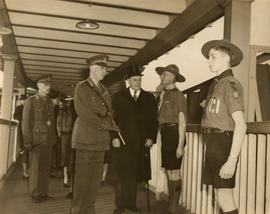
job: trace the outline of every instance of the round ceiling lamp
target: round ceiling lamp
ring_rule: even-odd
[[[82,20],[84,21],[79,21],[76,25],[77,28],[87,30],[91,30],[98,29],[100,26],[97,22],[89,20]]]
[[[6,35],[11,33],[12,32],[11,29],[4,27],[0,25],[0,35]]]

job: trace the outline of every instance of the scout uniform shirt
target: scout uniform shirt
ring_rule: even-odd
[[[179,89],[175,87],[175,88],[167,90],[166,89],[163,95],[161,94],[159,102],[159,112],[158,116],[159,124],[170,123],[179,123],[179,113],[182,112],[184,113],[186,119],[187,111],[187,107],[186,100],[183,94]]]
[[[228,131],[234,131],[234,122],[231,115],[237,111],[244,111],[243,90],[240,82],[234,77],[231,69],[224,72],[214,79],[214,81],[210,87],[207,97],[202,120],[201,124],[203,128],[217,128],[221,130]]]

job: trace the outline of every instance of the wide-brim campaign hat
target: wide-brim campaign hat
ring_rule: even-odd
[[[109,56],[104,54],[99,54],[101,55],[96,55],[86,59],[86,63],[89,65],[99,64],[104,63],[102,64],[107,64],[108,60],[109,60]]]
[[[165,67],[156,67],[155,69],[158,75],[162,75],[163,72],[166,71],[170,72],[174,74],[176,78],[176,82],[183,82],[185,81],[185,77],[184,76],[180,74],[179,69],[175,64],[171,64]]]
[[[230,55],[231,61],[231,65],[232,67],[237,65],[241,62],[243,58],[243,54],[241,50],[235,45],[229,41],[225,39],[221,39],[223,40],[213,40],[209,41],[202,46],[201,51],[203,55],[207,58],[209,58],[209,53],[212,48],[217,47],[223,47],[227,48],[231,51],[232,55]]]
[[[52,80],[52,75],[43,75],[39,77],[35,80],[36,82],[37,83],[50,83]]]
[[[143,76],[142,71],[143,73],[144,68],[139,66],[135,64],[132,64],[130,68],[129,66],[128,72],[125,76],[124,79],[126,80],[131,77],[136,76]]]

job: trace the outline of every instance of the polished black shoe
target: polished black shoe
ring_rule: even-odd
[[[128,211],[135,212],[142,212],[141,209],[134,207],[136,208],[127,208]]]
[[[42,200],[40,196],[36,197],[31,196],[33,197],[31,197],[32,202],[37,203],[42,203]]]
[[[113,214],[122,214],[123,210],[121,209],[115,209],[113,212]]]
[[[24,174],[22,176],[23,181],[24,180],[28,180],[29,178],[29,176]]]
[[[70,199],[73,199],[73,192],[68,192],[70,193],[67,193],[66,197]]]
[[[68,188],[71,186],[69,183],[63,183],[63,187]]]
[[[47,195],[40,195],[41,200],[46,201],[50,200],[50,201],[54,200],[54,197]]]

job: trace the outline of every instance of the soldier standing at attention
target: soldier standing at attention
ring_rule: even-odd
[[[107,64],[109,57],[105,55],[99,55],[91,57],[87,61],[90,72],[89,77],[84,81],[77,84],[75,89],[74,98],[75,109],[78,116],[73,127],[72,142],[72,148],[76,149],[75,177],[74,184],[74,193],[72,205],[72,214],[95,214],[95,209],[94,207],[100,186],[104,160],[104,154],[110,147],[110,130],[115,131],[119,131],[119,128],[113,124],[110,116],[111,106],[111,96],[108,91],[100,82],[107,75]]]
[[[161,84],[158,86],[157,91],[159,93],[159,111],[158,116],[160,127],[161,140],[162,144],[161,150],[162,160],[162,167],[165,168],[166,173],[168,182],[169,198],[169,206],[166,212],[168,214],[174,213],[178,213],[177,208],[178,208],[181,190],[181,183],[180,170],[182,161],[182,157],[184,153],[185,132],[186,130],[187,107],[186,100],[182,92],[176,87],[175,82],[184,82],[185,78],[180,74],[177,65],[171,64],[165,67],[157,67],[156,71],[160,76],[161,80]]]
[[[239,155],[246,131],[246,125],[243,114],[244,110],[243,91],[241,84],[233,75],[231,67],[238,65],[241,61],[243,56],[242,52],[238,47],[226,40],[212,40],[203,45],[202,50],[201,48],[202,53],[208,60],[210,71],[216,73],[217,75],[208,92],[202,122],[203,131],[205,135],[206,147],[205,165],[203,175],[203,184],[212,185],[216,189],[217,197],[217,201],[224,214],[238,214],[233,194],[233,189],[235,186],[235,179],[236,167]]]
[[[29,178],[29,191],[33,202],[38,203],[48,200],[53,200],[54,198],[48,195],[51,162],[52,148],[55,143],[55,130],[54,123],[55,125],[54,111],[54,107],[52,102],[48,96],[51,86],[51,76],[43,75],[37,79],[38,92],[34,95],[28,98],[25,102],[23,110],[22,129],[24,141],[24,145],[27,150],[30,151],[30,165],[29,169],[30,173]]]

